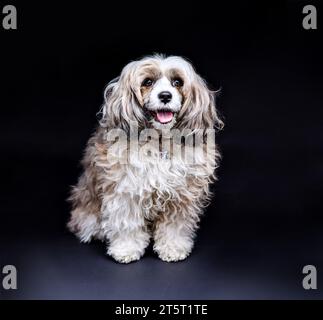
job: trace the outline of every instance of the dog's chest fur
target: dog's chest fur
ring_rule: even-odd
[[[135,199],[139,202],[140,206],[146,210],[146,217],[154,213],[167,210],[167,205],[176,202],[179,204],[186,201],[194,201],[194,198],[200,197],[203,193],[207,194],[208,185],[213,176],[215,165],[214,149],[206,153],[203,147],[194,150],[191,148],[187,147],[185,157],[183,153],[174,152],[169,149],[163,149],[158,146],[154,146],[150,144],[145,144],[138,147],[135,152],[127,147],[120,151],[120,144],[116,150],[112,147],[106,149],[104,153],[104,159],[101,154],[100,161],[97,161],[97,165],[104,169],[104,181],[100,182],[103,187],[103,196],[107,199],[120,195]],[[191,157],[194,153],[194,160],[187,161],[187,157]]]

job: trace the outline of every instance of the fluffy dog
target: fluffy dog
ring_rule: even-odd
[[[215,170],[218,166],[220,154],[214,142],[208,144],[207,133],[216,128],[221,128],[223,124],[217,113],[215,105],[215,93],[208,89],[205,82],[195,71],[191,64],[181,57],[154,55],[129,63],[122,71],[120,76],[109,83],[105,91],[100,123],[93,136],[89,139],[82,163],[84,170],[76,186],[72,188],[70,200],[73,208],[68,226],[82,242],[89,242],[92,238],[106,241],[108,248],[107,253],[120,263],[128,263],[141,258],[152,236],[154,243],[154,250],[162,260],[169,262],[183,260],[192,252],[195,234],[202,213],[210,198],[209,184],[216,179]],[[114,136],[118,133],[118,142],[110,136]],[[121,143],[122,137],[126,137],[126,143]],[[164,144],[166,138],[173,142]],[[183,149],[188,156],[183,159]],[[149,129],[155,132],[144,132]]]

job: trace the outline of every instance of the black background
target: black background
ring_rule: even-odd
[[[0,30],[0,94],[1,187],[0,265],[15,264],[18,269],[18,290],[9,292],[0,289],[0,296],[10,299],[94,298],[103,299],[216,299],[323,298],[323,245],[322,191],[323,183],[323,63],[322,36],[323,10],[318,1],[238,1],[186,2],[174,1],[142,2],[60,2],[56,1],[13,3],[18,9],[18,31]],[[202,221],[193,253],[186,261],[175,264],[167,264],[158,259],[149,248],[143,259],[129,265],[119,265],[105,255],[105,246],[100,243],[81,245],[65,228],[70,206],[66,203],[70,185],[75,184],[81,171],[79,163],[85,144],[97,123],[95,115],[101,106],[103,89],[107,82],[118,75],[124,65],[133,60],[155,52],[188,57],[213,89],[223,88],[217,104],[227,126],[217,137],[223,158],[213,201]],[[302,287],[302,267],[309,264],[316,265],[318,272],[318,290],[305,291]],[[307,4],[315,4],[318,11],[318,30],[302,29],[302,7]]]

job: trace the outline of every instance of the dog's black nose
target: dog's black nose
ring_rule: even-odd
[[[172,98],[172,94],[168,91],[163,91],[158,94],[158,98],[165,104],[169,102]]]

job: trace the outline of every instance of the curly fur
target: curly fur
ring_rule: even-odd
[[[154,242],[154,249],[162,260],[169,262],[183,260],[189,255],[193,247],[195,233],[202,213],[210,198],[209,184],[216,179],[214,173],[220,158],[219,151],[214,143],[206,148],[205,137],[207,129],[220,128],[224,125],[218,116],[215,106],[214,92],[210,91],[201,77],[197,75],[190,63],[180,57],[155,55],[128,64],[122,71],[121,76],[110,82],[105,91],[100,124],[93,136],[89,139],[82,163],[84,170],[76,186],[72,188],[70,200],[73,208],[68,226],[70,230],[76,234],[82,242],[88,242],[93,238],[106,241],[108,245],[108,252],[117,262],[128,263],[141,258],[152,236]],[[191,133],[183,136],[188,139],[192,132],[198,133],[202,130],[202,144],[187,144],[186,149],[190,155],[194,153],[194,161],[185,161],[180,153],[174,151],[174,145],[182,149],[182,141],[173,141],[173,149],[168,149],[168,158],[160,157],[161,140],[159,136],[153,136],[149,139],[139,139],[138,146],[139,158],[126,142],[121,148],[115,148],[115,142],[108,139],[110,129],[123,129],[129,142],[133,122],[138,129],[140,136],[148,128],[154,128],[164,133],[177,128],[181,133],[188,129]],[[153,92],[157,88],[145,89],[141,84],[144,78],[153,74],[156,79],[170,77],[176,71],[184,80],[183,86],[177,90],[170,88],[181,104],[173,107],[175,117],[170,124],[161,124],[147,117],[147,108],[152,108]]]

